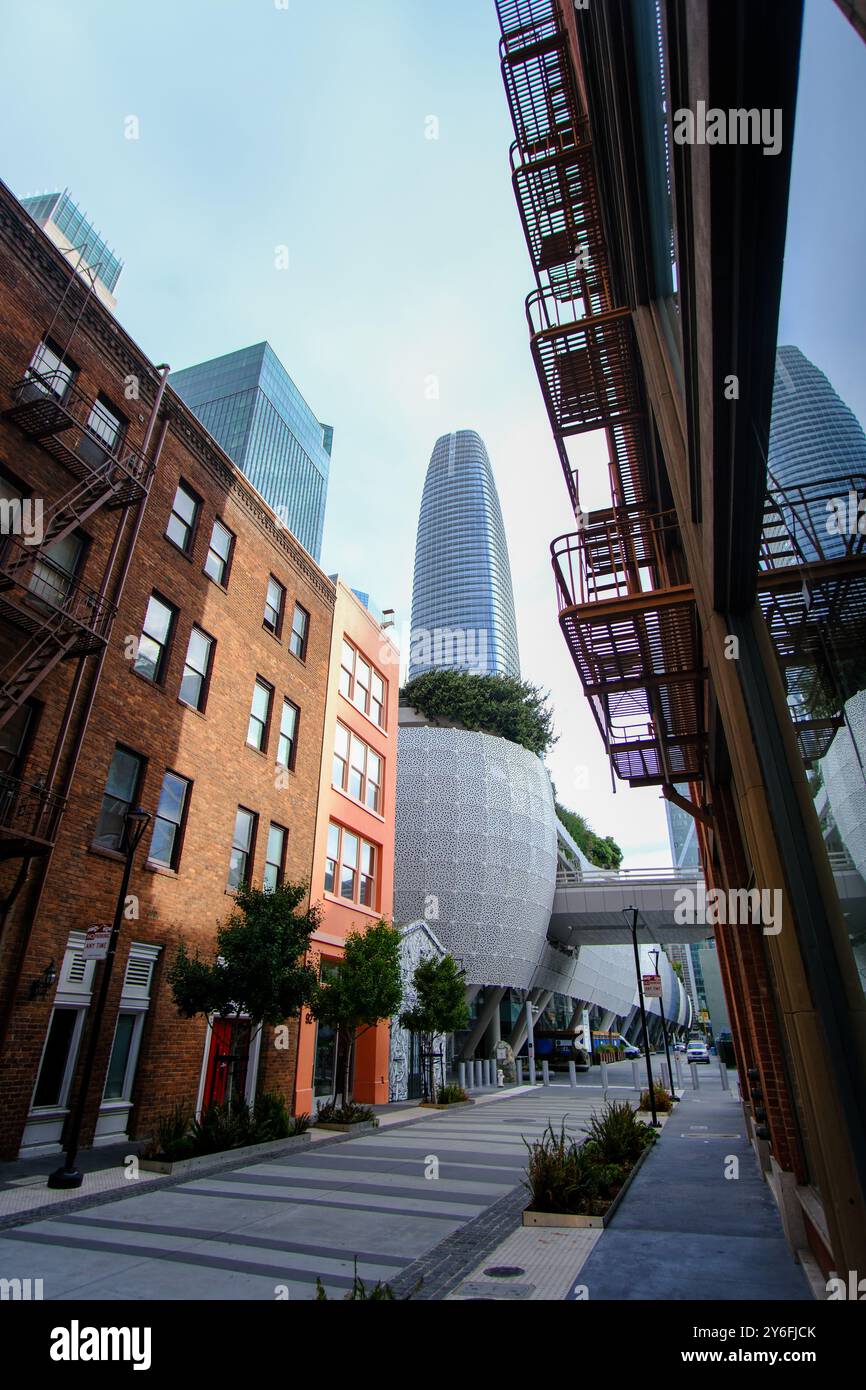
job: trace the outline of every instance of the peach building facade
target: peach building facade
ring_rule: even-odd
[[[399,674],[399,652],[386,630],[351,590],[338,578],[325,713],[318,810],[310,899],[322,908],[321,923],[310,945],[321,974],[337,968],[349,933],[365,930],[380,919],[392,920],[393,904]],[[304,1011],[300,1020],[294,1113],[314,1113],[318,1105],[333,1093],[334,1068],[339,1066],[333,1034]],[[358,1035],[355,1053],[354,1098],[365,1105],[388,1102],[389,1024],[385,1022]]]

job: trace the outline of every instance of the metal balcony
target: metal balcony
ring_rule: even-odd
[[[37,782],[32,784],[0,772],[0,861],[24,856],[47,853],[55,843],[62,814],[66,804],[64,799],[48,791]]]
[[[560,623],[616,775],[634,785],[649,785],[698,779],[703,775],[705,671],[692,586],[677,579],[679,537],[675,514],[610,510],[589,514],[582,532],[555,539],[551,549],[557,587]]]
[[[115,508],[126,507],[139,500],[146,491],[150,467],[140,450],[128,446],[122,439],[110,441],[100,431],[99,406],[73,383],[58,379],[51,373],[40,373],[31,368],[23,379],[16,381],[11,388],[12,404],[3,414],[29,438],[38,443],[81,483],[89,483],[96,473],[110,494],[104,505]]]
[[[567,51],[567,40],[555,0],[498,0],[497,7],[503,36],[500,42],[501,69],[518,143],[527,154],[557,153],[564,149],[577,128],[582,111]]]

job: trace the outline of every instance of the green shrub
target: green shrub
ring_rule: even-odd
[[[309,1113],[302,1113],[291,1119],[291,1125],[290,1136],[293,1137],[304,1134],[309,1130],[311,1123],[311,1117]]]
[[[672,1111],[673,1101],[670,1091],[657,1082],[653,1082],[656,1112],[665,1113]],[[640,1110],[647,1112],[651,1111],[652,1107],[649,1088],[642,1090],[640,1101]]]
[[[348,1124],[359,1124],[377,1119],[375,1113],[371,1107],[352,1102],[338,1105],[333,1098],[320,1106],[317,1113],[317,1119],[325,1123]]]
[[[292,1133],[292,1123],[285,1098],[278,1092],[273,1091],[260,1094],[255,1103],[253,1118],[254,1143],[270,1142],[289,1137]]]
[[[556,741],[548,695],[538,688],[511,676],[496,674],[482,674],[437,667],[413,678],[401,692],[401,700],[420,711],[431,720],[446,719],[472,730],[484,732],[505,738],[543,756]]]
[[[204,1156],[244,1146],[251,1142],[252,1122],[248,1106],[240,1101],[231,1108],[221,1103],[214,1102],[204,1109],[199,1118],[193,1121],[191,1129],[194,1156]]]
[[[469,1098],[467,1093],[462,1087],[455,1083],[451,1083],[439,1087],[437,1095],[437,1103],[441,1105],[459,1103],[468,1101]]]
[[[171,1111],[157,1118],[154,1134],[144,1147],[142,1153],[143,1158],[176,1161],[193,1155],[193,1142],[189,1133],[193,1118],[191,1110],[184,1104],[178,1103]]]
[[[529,1154],[526,1185],[531,1195],[531,1209],[540,1212],[554,1212],[568,1214],[598,1214],[598,1205],[601,1196],[596,1155],[567,1135],[564,1120],[559,1134],[550,1123],[539,1140],[525,1141]]]
[[[588,1127],[584,1130],[600,1161],[607,1164],[633,1164],[640,1156],[646,1146],[654,1141],[655,1135],[653,1129],[637,1120],[635,1112],[628,1102],[611,1102],[605,1106],[600,1115],[593,1113]]]
[[[418,1292],[424,1280],[420,1278],[410,1291],[402,1300],[398,1300],[390,1285],[379,1281],[369,1290],[357,1272],[357,1257],[354,1259],[354,1275],[352,1287],[343,1297],[343,1301],[409,1301]],[[316,1301],[329,1301],[328,1296],[321,1279],[317,1276],[316,1285]]]

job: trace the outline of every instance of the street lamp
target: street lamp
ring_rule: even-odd
[[[637,934],[639,912],[638,908],[622,908],[623,915],[632,912],[631,930],[637,981],[641,1019],[642,1023],[650,1105],[653,1127],[658,1129],[659,1125],[656,1107],[649,1042],[649,1037],[643,989]]]
[[[665,1050],[672,1099],[676,1100],[669,1046],[668,1034],[663,1001],[663,993],[659,994],[659,1003]],[[654,972],[658,977],[659,973],[658,965],[660,949],[656,946],[647,953],[654,959]]]
[[[135,854],[152,816],[140,807],[129,811],[125,815],[123,841],[125,852],[124,869],[106,957],[103,966],[99,992],[91,1023],[76,1105],[70,1118],[64,1164],[49,1175],[47,1182],[49,1188],[78,1188],[82,1185],[83,1175],[76,1165],[79,1140],[107,999]]]

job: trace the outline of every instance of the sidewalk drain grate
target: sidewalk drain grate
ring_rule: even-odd
[[[739,1133],[725,1132],[704,1132],[698,1133],[688,1132],[683,1134],[679,1137],[704,1140],[711,1139],[726,1139],[734,1140],[742,1137]]]
[[[470,1281],[460,1286],[451,1297],[459,1300],[474,1301],[519,1301],[530,1300],[535,1290],[535,1285],[531,1284],[496,1283],[483,1281]]]
[[[523,1267],[515,1266],[502,1265],[488,1267],[483,1271],[484,1275],[492,1278],[509,1279],[521,1276],[526,1272]]]

